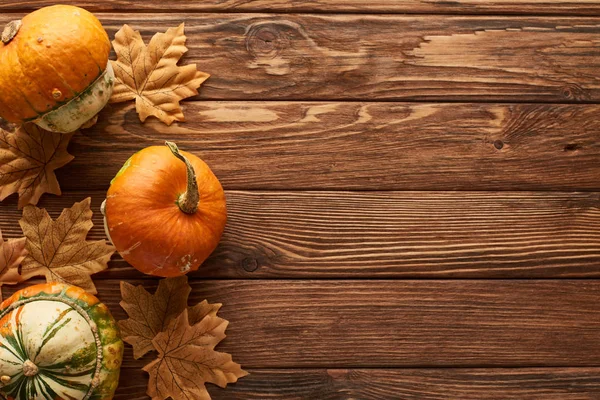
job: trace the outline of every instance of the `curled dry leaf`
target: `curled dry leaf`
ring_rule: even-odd
[[[119,322],[120,327],[124,341],[132,345],[135,359],[139,359],[147,353],[155,349],[152,343],[157,334],[165,330],[171,321],[183,312],[187,307],[188,299],[191,289],[186,276],[161,280],[155,293],[151,294],[141,286],[134,286],[126,282],[121,282],[121,290],[122,300],[120,304],[130,318]],[[190,322],[194,324],[200,321],[207,315],[215,316],[222,304],[212,304],[204,301],[189,309]]]
[[[185,45],[184,24],[176,28],[170,28],[164,33],[155,34],[147,47],[143,41],[139,32],[125,24],[116,34],[113,46],[117,55],[117,60],[112,62],[116,79],[114,90],[110,101],[113,103],[136,100],[136,110],[142,123],[146,120],[148,116],[153,115],[166,124],[171,125],[173,121],[184,121],[184,116],[178,101],[197,94],[197,89],[210,75],[196,70],[196,64],[181,66],[176,65],[187,49]]]
[[[18,207],[22,208],[28,204],[36,204],[43,193],[50,193],[60,195],[61,191],[57,180],[54,171],[70,162],[74,157],[67,153],[68,143],[73,134],[59,134],[43,130],[30,122],[18,127],[13,133],[0,127],[0,202],[13,193],[19,193]]]
[[[24,210],[20,224],[27,239],[26,248],[29,253],[22,264],[20,278],[23,281],[35,276],[44,276],[48,282],[59,282],[78,286],[93,294],[97,293],[90,275],[106,269],[108,261],[115,250],[113,246],[107,244],[105,240],[93,241],[86,241],[86,237],[93,224],[91,219],[92,213],[90,207],[91,199],[88,198],[64,210],[54,222],[45,209],[41,209],[34,206],[27,206]]]
[[[188,315],[188,310],[184,310],[182,314],[173,321],[165,331],[158,334],[153,343],[159,354],[158,359],[145,366],[144,370],[149,373],[150,377],[148,388],[148,394],[154,400],[179,399],[202,400],[210,400],[210,396],[205,386],[207,382],[213,383],[223,388],[248,374],[240,365],[234,362],[229,354],[215,351],[215,346],[226,337],[225,330],[228,324],[226,320],[208,314],[198,323],[191,326]]]

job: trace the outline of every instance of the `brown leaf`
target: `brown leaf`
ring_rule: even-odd
[[[146,48],[139,32],[125,24],[116,34],[113,46],[117,55],[117,61],[111,61],[115,72],[116,82],[110,102],[116,103],[136,99],[136,110],[142,123],[146,120],[148,116],[153,115],[166,124],[171,125],[173,121],[184,121],[184,116],[178,101],[198,94],[197,89],[210,75],[197,71],[196,65],[177,66],[178,61],[188,49],[185,45],[184,23],[176,28],[170,28],[164,33],[155,34]]]
[[[90,275],[103,270],[107,268],[107,263],[115,250],[113,246],[107,244],[105,240],[101,240],[93,242],[86,241],[86,237],[93,224],[91,219],[92,213],[90,207],[91,199],[87,197],[84,201],[74,204],[70,209],[64,209],[56,221],[53,221],[45,209],[41,209],[34,206],[27,206],[24,210],[20,224],[27,239],[26,248],[29,254],[23,262],[21,269],[21,280],[26,280],[35,276],[45,276],[48,282],[61,282],[80,287],[93,294],[97,292]]]
[[[26,238],[12,239],[5,241],[3,240],[1,230],[0,233],[0,285],[5,284],[15,284],[21,281],[21,278],[18,271],[19,266],[27,254],[27,250],[25,249],[26,243]]]
[[[0,128],[0,202],[13,193],[19,193],[18,208],[22,208],[28,204],[36,204],[43,193],[50,193],[60,195],[61,191],[57,180],[54,171],[70,162],[74,157],[67,153],[67,147],[70,139],[74,133],[66,134],[58,134],[44,130],[31,123],[26,123],[13,132]]]
[[[223,388],[229,383],[234,383],[241,377],[246,376],[247,372],[242,370],[240,365],[232,361],[231,355],[214,351],[215,346],[226,337],[224,332],[229,322],[216,316],[208,315],[198,323],[191,326],[188,317],[188,312],[186,309],[179,317],[172,321],[167,330],[158,334],[153,343],[159,354],[158,359],[145,366],[144,370],[151,374],[147,393],[154,400],[164,400],[168,398],[185,400],[210,400],[210,396],[204,384],[208,382],[213,383]]]
[[[221,303],[210,304],[205,300],[192,307],[188,307],[188,312],[189,322],[192,326],[201,321],[204,317],[209,316],[216,317],[217,313],[220,309],[222,305]]]
[[[125,342],[133,346],[134,358],[139,359],[149,351],[156,350],[151,342],[157,334],[165,330],[171,321],[186,309],[191,288],[188,284],[187,275],[175,278],[169,278],[161,280],[155,293],[151,294],[140,285],[136,287],[126,282],[121,282],[121,290],[122,300],[120,304],[129,316],[127,320],[118,321]],[[188,308],[190,323],[194,324],[201,321],[207,314],[215,317],[222,304],[210,304],[205,300],[196,305]]]
[[[125,341],[133,346],[134,356],[137,360],[154,348],[152,341],[158,333],[166,329],[171,321],[186,309],[189,295],[191,288],[188,284],[186,275],[181,277],[161,280],[154,296],[145,290],[141,285],[136,287],[126,282],[121,282],[121,293],[123,300],[120,304],[130,318],[119,322],[120,328]]]

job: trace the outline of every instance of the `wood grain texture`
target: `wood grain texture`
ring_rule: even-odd
[[[423,277],[502,278],[600,277],[600,193],[563,194],[559,193],[410,192],[249,192],[227,191],[229,219],[221,243],[211,258],[192,276],[207,278],[375,278]],[[95,240],[106,238],[99,209],[106,192],[68,192],[63,197],[45,196],[39,205],[48,209],[52,217],[57,217],[63,209],[91,195],[95,225],[88,238]],[[22,233],[17,222],[20,217],[14,196],[0,205],[0,228],[5,238],[19,237]],[[116,255],[109,270],[96,275],[97,279],[116,278],[144,278]]]
[[[187,122],[168,127],[156,120],[140,124],[133,105],[113,105],[102,113],[99,124],[73,137],[69,150],[76,160],[57,172],[63,190],[107,189],[110,181],[129,157],[143,147],[163,144],[165,139],[174,140],[182,148],[198,155],[210,165],[226,189],[303,190],[307,189],[380,190],[558,190],[566,191],[600,190],[600,105],[502,104],[445,104],[322,102],[196,102],[184,103]]]
[[[146,39],[154,33],[185,22],[189,51],[186,60],[212,75],[196,98],[238,100],[353,100],[521,101],[550,102],[597,102],[600,98],[600,63],[600,18],[518,17],[465,17],[366,15],[228,14],[98,13],[112,38],[117,29],[126,23],[141,30]],[[0,16],[0,25],[15,18],[16,14]]]
[[[450,399],[473,400],[505,400],[509,399],[530,400],[593,400],[600,391],[600,368],[534,368],[512,369],[452,369],[317,369],[269,370],[250,370],[250,375],[224,389],[207,384],[212,400],[348,400],[352,399],[369,400],[441,400]],[[150,400],[145,394],[147,378],[145,373],[137,369],[127,368],[122,371],[121,383],[114,400]]]
[[[497,367],[596,366],[600,364],[600,321],[600,280],[514,280],[510,281],[468,280],[344,280],[338,281],[284,280],[249,281],[196,280],[191,282],[190,305],[205,299],[225,304],[218,315],[230,321],[226,338],[218,348],[230,354],[246,368],[338,368],[449,367]],[[117,320],[125,318],[124,311],[119,307],[120,295],[118,281],[98,280],[97,285],[100,299],[107,304]],[[152,359],[151,355],[135,361],[129,346],[125,353],[124,366],[141,367]],[[143,283],[147,289],[155,291],[156,280],[128,281],[133,284]],[[6,296],[13,291],[12,287],[3,289]]]
[[[544,15],[600,15],[600,3],[595,0],[561,0],[560,2],[548,0],[458,0],[454,1],[436,0],[303,0],[207,0],[200,1],[188,0],[171,1],[165,9],[165,3],[157,0],[60,0],[64,4],[72,4],[95,11],[112,11],[119,12],[131,10],[138,10],[168,12],[260,12],[300,12],[323,13],[333,12],[366,13],[422,13],[445,14],[521,14]],[[54,0],[4,0],[0,5],[0,11],[17,11],[28,10],[55,4]]]

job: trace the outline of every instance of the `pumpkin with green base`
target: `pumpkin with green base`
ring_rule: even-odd
[[[55,5],[41,8],[20,19],[9,22],[0,36],[0,109],[0,117],[15,124],[31,121],[47,130],[64,133],[72,132],[83,126],[88,125],[106,104],[111,96],[115,79],[109,58],[111,44],[108,36],[99,20],[92,14],[84,9],[68,5]]]
[[[109,400],[113,398],[118,382],[123,353],[123,343],[116,323],[107,307],[94,296],[77,287],[56,283],[49,283],[32,286],[17,292],[0,305],[0,396],[8,400]]]

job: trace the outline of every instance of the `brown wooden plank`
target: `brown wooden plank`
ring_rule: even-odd
[[[69,149],[76,159],[58,172],[62,188],[68,190],[107,189],[110,181],[128,158],[142,147],[163,144],[165,139],[174,140],[183,148],[199,155],[212,167],[226,189],[254,189],[283,190],[297,189],[442,190],[600,190],[600,105],[502,104],[437,104],[314,102],[191,102],[184,105],[188,122],[168,127],[154,119],[140,124],[133,105],[113,105],[102,113],[98,125],[74,137]]]
[[[473,400],[504,400],[508,399],[533,400],[592,400],[600,391],[600,368],[534,368],[512,369],[454,369],[332,369],[250,370],[250,375],[223,390],[211,384],[207,386],[213,400],[345,400],[350,399],[373,400],[433,400],[450,399]],[[139,369],[122,369],[121,383],[114,400],[148,400],[146,389],[147,375]]]
[[[560,2],[548,0],[458,0],[454,1],[434,0],[303,0],[207,0],[200,1],[180,0],[170,3],[165,8],[165,3],[157,0],[61,0],[61,4],[72,4],[96,11],[114,11],[119,12],[131,10],[170,12],[306,12],[316,13],[337,12],[364,13],[409,13],[460,14],[507,14],[558,15],[600,15],[600,3],[595,0],[561,0]],[[0,5],[0,11],[14,11],[29,10],[55,4],[54,0],[4,0]]]
[[[596,366],[600,364],[600,321],[600,280],[415,280],[341,280],[336,281],[284,280],[250,281],[246,280],[194,280],[192,284],[191,304],[206,299],[224,304],[220,315],[230,321],[226,338],[219,347],[247,368],[331,368],[456,367],[495,367]],[[104,280],[96,282],[100,299],[108,305],[118,320],[126,317],[119,305],[120,297],[118,281]],[[127,347],[124,365],[141,367],[151,360],[152,356],[133,361],[131,349]],[[130,281],[134,284],[143,283],[150,291],[155,289],[156,280]],[[7,296],[14,288],[2,288]]]
[[[213,75],[204,85],[198,98],[238,100],[326,100],[345,99],[394,100],[575,102],[600,100],[600,82],[597,75],[600,69],[599,18],[517,17],[477,17],[332,15],[264,14],[225,14],[99,13],[111,36],[125,23],[143,32],[145,37],[185,21],[189,49],[186,61]],[[0,18],[1,25],[16,16],[4,14]]]
[[[227,191],[229,219],[221,244],[213,255],[194,276],[208,278],[280,278],[467,277],[471,278],[600,277],[600,193],[563,194],[559,193],[407,192],[247,192]],[[40,204],[55,217],[66,207],[91,195],[95,226],[88,237],[95,240],[105,238],[99,207],[105,192],[68,192],[63,197],[45,196]],[[21,215],[16,206],[16,197],[0,205],[0,227],[5,237],[17,237],[22,234],[17,222]],[[145,277],[116,256],[110,270],[97,275],[97,279]]]

